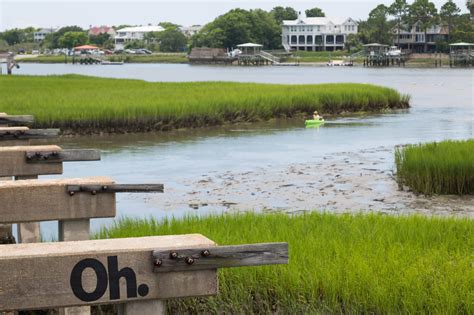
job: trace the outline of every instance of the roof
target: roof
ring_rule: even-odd
[[[56,31],[56,29],[52,28],[41,28],[41,29],[35,32],[36,33],[52,33]]]
[[[262,47],[264,46],[259,44],[253,43],[247,43],[243,44],[237,45],[237,47]]]
[[[459,43],[450,44],[449,46],[474,46],[474,43],[459,42]]]
[[[117,32],[128,32],[132,33],[141,32],[145,33],[150,32],[160,32],[165,30],[163,27],[159,26],[138,26],[134,27],[128,27],[121,29],[117,30]]]
[[[98,47],[90,45],[84,45],[75,47],[74,46],[74,50],[89,50],[98,49]]]
[[[337,17],[333,18],[323,17],[311,17],[309,18],[302,18],[294,20],[285,20],[283,21],[283,25],[290,25],[288,26],[297,25],[325,25],[330,24],[339,25],[343,24],[349,20],[356,22],[351,18],[350,17],[346,18],[341,18]]]
[[[111,31],[114,31],[113,28],[109,27],[110,26],[106,26],[102,25],[104,26],[95,26],[90,28],[88,32],[93,35],[98,35],[102,33],[107,33]]]

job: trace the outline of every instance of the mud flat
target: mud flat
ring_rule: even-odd
[[[297,212],[314,210],[334,212],[380,212],[394,214],[411,214],[415,213],[429,215],[474,217],[474,196],[424,196],[405,191],[400,191],[393,175],[394,169],[392,158],[393,147],[378,147],[373,149],[363,150],[356,152],[343,152],[326,155],[318,162],[293,164],[283,167],[263,167],[244,172],[217,172],[204,174],[198,179],[188,179],[184,177],[178,182],[168,185],[167,192],[162,196],[149,198],[148,202],[161,209],[173,209],[187,207],[197,210],[220,209],[231,211],[240,211],[244,210]]]

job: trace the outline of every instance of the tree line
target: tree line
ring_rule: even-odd
[[[281,49],[281,26],[284,20],[296,20],[299,14],[294,8],[278,6],[269,11],[258,9],[249,10],[239,9],[233,9],[210,22],[191,38],[186,38],[179,29],[178,25],[167,22],[160,24],[166,31],[147,34],[143,41],[133,42],[128,43],[126,48],[147,48],[158,51],[180,51],[187,47],[201,47],[232,48],[241,43],[252,42],[263,44],[266,49]],[[349,50],[360,49],[361,45],[372,42],[377,42],[383,44],[393,44],[394,35],[404,30],[410,30],[417,22],[425,34],[432,25],[444,25],[449,29],[448,41],[439,41],[438,46],[441,50],[445,49],[449,43],[459,41],[474,42],[474,26],[470,19],[469,13],[461,14],[461,9],[451,0],[443,4],[438,11],[434,3],[429,0],[415,0],[410,4],[405,0],[395,0],[389,7],[381,3],[369,12],[367,20],[358,20],[358,34],[348,36],[345,47]],[[68,48],[88,43],[105,48],[113,48],[113,41],[108,34],[101,34],[97,36],[88,35],[86,31],[77,26],[66,26],[54,33],[48,34],[42,46],[46,48]],[[29,28],[8,30],[0,34],[0,39],[11,45],[33,41],[33,35],[35,28]],[[325,13],[321,8],[315,7],[305,11],[306,17],[325,17]],[[470,0],[465,5],[469,8]],[[128,25],[120,25],[118,29]]]

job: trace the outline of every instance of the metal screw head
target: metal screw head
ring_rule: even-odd
[[[72,196],[76,193],[74,191],[70,191],[69,194],[71,196]]]
[[[177,259],[178,257],[178,253],[176,252],[171,252],[170,254],[170,258],[173,259]]]
[[[156,267],[160,267],[162,264],[163,263],[161,259],[158,258],[154,260],[154,264]]]
[[[206,257],[210,256],[210,251],[209,250],[205,250],[201,252],[202,256]]]
[[[96,195],[97,192],[94,190],[92,190],[91,193],[92,195]]]
[[[107,190],[108,188],[108,186],[104,185],[103,187],[102,185],[102,190]]]
[[[195,261],[192,257],[187,257],[186,256],[185,261],[188,265],[192,265]]]

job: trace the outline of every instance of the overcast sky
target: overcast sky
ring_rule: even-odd
[[[317,6],[323,9],[328,17],[352,17],[356,19],[366,19],[369,11],[380,3],[391,4],[392,0],[327,0],[319,1],[297,0],[290,1],[256,0],[252,1],[244,0],[145,0],[129,1],[97,0],[68,0],[56,1],[34,0],[0,0],[0,30],[26,26],[43,27],[55,27],[67,25],[78,25],[87,29],[91,25],[115,25],[126,24],[135,25],[156,24],[163,21],[168,21],[185,26],[208,23],[218,16],[233,8],[253,9],[258,8],[269,10],[277,5],[290,6],[300,11]],[[466,13],[465,0],[455,0],[456,4]],[[447,0],[433,0],[438,9]]]

